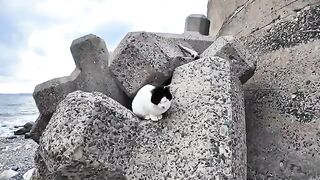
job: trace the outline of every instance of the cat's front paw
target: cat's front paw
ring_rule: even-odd
[[[151,115],[150,114],[150,119],[153,121],[157,121],[161,119],[162,119],[162,115],[157,116]]]
[[[152,119],[150,118],[152,117],[148,115],[143,118],[143,119],[148,120]]]

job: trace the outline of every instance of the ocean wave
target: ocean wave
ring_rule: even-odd
[[[6,136],[9,134],[13,135],[14,127],[16,125],[22,125],[26,123],[26,122],[35,121],[37,118],[39,114],[37,107],[35,103],[31,94],[6,95],[0,94],[0,137],[2,136]]]
[[[0,117],[7,117],[22,116],[30,116],[40,114],[37,112],[20,112],[10,113],[4,112],[6,113],[0,113]]]
[[[34,107],[35,105],[35,103],[33,102],[9,102],[3,103],[5,102],[0,102],[0,105],[4,107],[9,107],[7,106],[12,107]]]

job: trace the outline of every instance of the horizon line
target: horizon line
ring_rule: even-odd
[[[31,95],[34,93],[1,93],[0,91],[0,95]]]

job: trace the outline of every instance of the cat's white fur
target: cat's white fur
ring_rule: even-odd
[[[155,87],[152,85],[145,85],[138,91],[132,103],[132,109],[135,114],[141,118],[146,119],[150,119],[153,121],[157,121],[161,119],[162,119],[162,114],[168,110],[170,108],[171,104],[171,100],[169,100],[165,97],[163,97],[158,105],[153,104],[151,101],[152,94],[151,92]]]

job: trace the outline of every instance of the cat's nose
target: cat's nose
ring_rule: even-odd
[[[162,106],[162,109],[165,109],[165,106]]]

